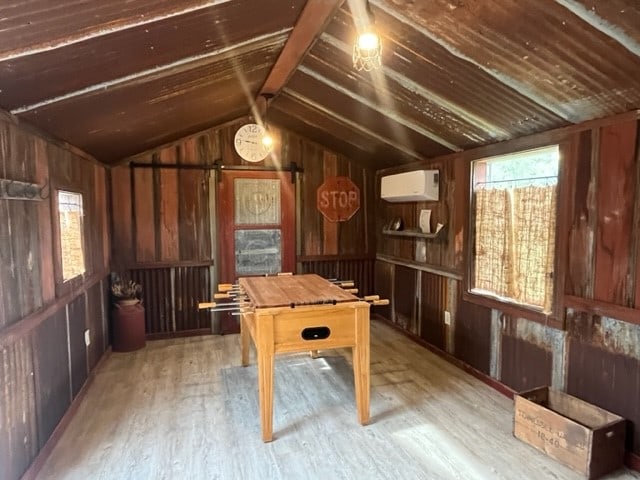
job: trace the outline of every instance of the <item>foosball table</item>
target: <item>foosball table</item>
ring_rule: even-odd
[[[240,317],[241,343],[241,359],[243,367],[248,365],[250,341],[254,343],[257,357],[260,415],[263,441],[268,442],[273,439],[273,384],[274,356],[278,354],[350,347],[353,353],[353,368],[355,384],[355,397],[359,422],[364,426],[369,420],[370,370],[369,336],[370,304],[387,304],[387,300],[380,300],[375,296],[359,298],[350,290],[343,289],[339,283],[330,281],[314,274],[240,278],[237,286],[233,287],[243,300],[237,304]],[[201,304],[201,308],[214,308],[223,304],[210,303]]]

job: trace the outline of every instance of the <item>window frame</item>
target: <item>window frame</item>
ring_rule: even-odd
[[[56,295],[60,296],[70,292],[80,287],[89,274],[89,266],[88,257],[86,223],[85,218],[86,216],[85,193],[79,189],[75,188],[69,188],[57,187],[51,197],[52,226],[55,287]],[[84,272],[66,280],[64,278],[62,247],[60,220],[59,197],[60,192],[78,195],[81,197],[82,204],[81,227],[81,241],[83,253],[84,268]]]
[[[561,302],[564,286],[566,250],[568,231],[565,226],[567,221],[567,209],[562,207],[567,205],[566,177],[569,171],[569,162],[573,159],[572,151],[574,147],[571,142],[564,139],[553,139],[545,142],[518,145],[517,149],[508,151],[492,150],[486,154],[479,153],[468,160],[467,216],[465,242],[465,255],[466,263],[463,282],[462,295],[462,300],[488,308],[496,310],[503,314],[535,321],[556,328],[564,328],[563,314]],[[552,146],[557,146],[559,153],[556,199],[555,251],[553,263],[554,267],[553,284],[552,289],[553,295],[550,312],[545,313],[538,307],[518,303],[500,299],[491,295],[486,295],[476,291],[472,291],[474,260],[474,234],[476,217],[475,212],[473,189],[473,161],[513,154],[515,155],[523,152]]]

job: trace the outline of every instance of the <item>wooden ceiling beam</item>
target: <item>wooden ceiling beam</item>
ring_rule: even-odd
[[[280,54],[256,98],[258,112],[265,113],[267,99],[274,97],[281,91],[290,77],[300,64],[305,56],[344,1],[345,0],[308,0],[297,22]]]

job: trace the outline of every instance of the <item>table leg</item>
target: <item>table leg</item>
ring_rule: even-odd
[[[240,317],[240,325],[241,347],[241,364],[246,367],[249,363],[250,334],[249,329],[247,323],[247,319],[243,313]]]
[[[273,316],[266,315],[256,319],[257,325],[257,339],[256,344],[258,367],[259,397],[262,432],[262,438],[264,442],[269,442],[272,440],[273,428],[273,380],[274,358],[273,321]]]
[[[370,409],[370,349],[369,345],[370,341],[369,320],[368,308],[362,308],[356,310],[356,334],[355,345],[352,350],[353,354],[353,366],[355,385],[355,395],[359,421],[362,425],[366,425],[369,421]]]

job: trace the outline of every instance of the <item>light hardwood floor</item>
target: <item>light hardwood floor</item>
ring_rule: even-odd
[[[372,324],[371,367],[371,424],[363,428],[357,422],[350,352],[345,350],[321,351],[318,359],[311,359],[308,354],[283,355],[276,358],[274,398],[274,442],[261,442],[257,389],[257,375],[253,351],[250,367],[241,368],[239,335],[199,337],[149,342],[143,351],[113,354],[102,364],[77,413],[41,471],[39,479],[321,479],[326,480],[341,479],[579,479],[584,478],[512,437],[513,401],[376,320]],[[623,470],[606,478],[640,479],[639,473]]]

